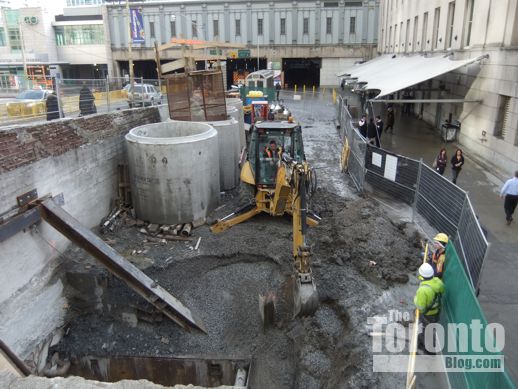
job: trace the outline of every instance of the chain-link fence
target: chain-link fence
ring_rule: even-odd
[[[412,206],[413,213],[412,220],[418,220],[415,216],[419,215],[435,230],[446,233],[452,239],[474,289],[478,288],[481,268],[489,245],[466,192],[439,174],[422,162],[384,150],[369,144],[354,125],[358,120],[361,110],[357,105],[351,105],[351,101],[339,96],[337,102],[337,120],[342,141],[348,140],[350,151],[348,162],[348,172],[359,191],[363,191],[368,184],[373,191],[381,191]]]
[[[122,78],[108,77],[104,79],[68,79],[44,78],[39,79],[16,77],[16,84],[0,84],[0,94],[3,98],[0,102],[0,118],[3,126],[42,120],[53,120],[65,117],[72,117],[85,116],[97,113],[107,112],[141,106],[167,104],[167,98],[164,80],[135,78],[133,86],[130,85],[128,78]]]

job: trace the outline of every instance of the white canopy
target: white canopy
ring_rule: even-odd
[[[377,97],[384,96],[417,84],[444,74],[461,67],[472,63],[487,56],[482,56],[464,60],[451,60],[449,55],[432,57],[416,56],[382,55],[362,64],[356,65],[343,72],[337,74],[338,77],[343,77],[356,79],[358,83],[366,83],[365,90],[381,90]]]

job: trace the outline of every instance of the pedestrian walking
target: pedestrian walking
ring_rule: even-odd
[[[360,134],[364,137],[367,137],[367,121],[366,116],[367,115],[363,114],[359,122],[359,130]]]
[[[394,132],[394,125],[395,119],[393,107],[389,107],[387,110],[386,119],[386,132],[389,133],[393,134]]]
[[[434,166],[433,166],[437,172],[441,175],[443,175],[446,167],[447,165],[447,153],[445,148],[441,148],[439,153],[436,158],[434,162]]]
[[[342,92],[344,91],[345,87],[345,80],[346,79],[342,78],[340,85]]]
[[[377,131],[377,147],[381,147],[380,142],[381,144],[381,136],[384,128],[384,124],[379,115],[377,115],[376,118],[375,123]]]
[[[430,324],[438,322],[441,306],[441,298],[445,291],[444,283],[439,278],[434,276],[434,270],[429,263],[424,263],[419,268],[419,279],[422,280],[414,298],[414,303],[417,309],[420,311],[419,320],[422,325],[422,330],[418,336],[418,344],[420,348],[426,352],[431,353],[430,350],[426,350],[425,345],[425,333],[426,327]]]
[[[50,92],[52,93],[49,93],[46,99],[46,118],[48,121],[61,118],[60,117],[59,110],[59,106],[57,97],[54,91]]]
[[[88,87],[84,81],[79,95],[79,102],[80,116],[84,116],[96,113],[95,99],[91,91]]]
[[[367,127],[367,135],[368,143],[372,144],[373,146],[375,143],[378,148],[379,146],[379,139],[378,139],[376,126],[374,122],[373,118],[370,118]]]
[[[276,92],[276,100],[279,101],[279,97],[281,88],[281,85],[279,81],[278,84],[277,82],[275,86]]]
[[[464,164],[464,159],[462,149],[458,148],[455,153],[450,162],[451,162],[452,174],[452,182],[455,184]]]
[[[506,217],[507,225],[510,225],[513,220],[513,215],[518,203],[518,171],[515,171],[514,177],[507,180],[501,190],[500,196],[504,199],[504,206]]]

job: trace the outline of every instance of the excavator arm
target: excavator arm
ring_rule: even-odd
[[[294,312],[296,316],[303,316],[312,315],[316,310],[318,306],[318,295],[314,281],[310,264],[310,258],[311,254],[310,249],[306,242],[306,236],[308,224],[307,194],[306,185],[310,172],[307,162],[299,163],[292,160],[288,156],[283,156],[283,161],[278,173],[278,178],[287,177],[290,173],[290,179],[285,180],[283,186],[289,188],[289,200],[291,201],[293,240],[293,255],[294,265],[296,272],[296,281],[294,293]],[[276,191],[273,204],[284,201],[281,197],[283,191]],[[278,180],[277,183],[283,183]],[[279,198],[276,197],[279,192]]]

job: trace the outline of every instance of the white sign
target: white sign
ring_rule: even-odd
[[[382,155],[378,153],[373,152],[372,155],[372,164],[378,167],[381,167],[382,165]]]
[[[390,180],[395,182],[396,180],[397,166],[398,158],[394,156],[386,154],[386,158],[385,165],[384,177]]]

